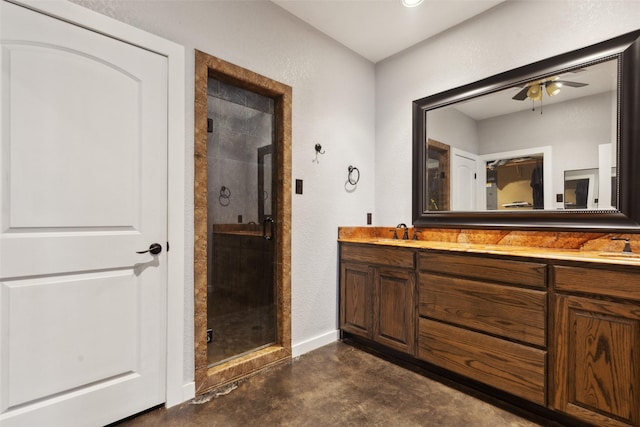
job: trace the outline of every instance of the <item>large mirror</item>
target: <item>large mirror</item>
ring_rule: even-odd
[[[575,228],[599,230],[616,228],[640,232],[640,198],[635,195],[640,176],[640,119],[640,30],[602,43],[509,71],[475,83],[414,101],[413,203],[414,225],[420,227],[480,227],[484,226],[535,229]]]

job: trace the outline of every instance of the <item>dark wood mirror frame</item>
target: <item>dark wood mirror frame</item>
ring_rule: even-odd
[[[640,233],[640,29],[633,32],[587,47],[521,67],[463,86],[420,99],[413,102],[413,165],[412,206],[414,226],[429,228],[501,228],[558,231],[562,229],[578,229],[582,231],[607,231],[616,230]],[[617,159],[618,183],[618,210],[604,211],[540,211],[518,212],[513,211],[425,212],[425,172],[426,111],[473,98],[532,80],[537,77],[548,75],[599,62],[609,59],[619,59],[618,98],[618,144]]]

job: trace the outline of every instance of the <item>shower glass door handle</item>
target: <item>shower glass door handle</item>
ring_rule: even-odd
[[[266,240],[272,240],[273,236],[273,225],[274,221],[273,218],[269,217],[265,217],[263,221],[263,238]],[[269,228],[269,234],[267,234],[267,228]]]

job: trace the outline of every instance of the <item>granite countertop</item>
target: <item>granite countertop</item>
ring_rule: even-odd
[[[520,239],[512,240],[522,244],[448,241],[442,241],[426,239],[416,240],[405,240],[376,236],[377,233],[358,233],[352,228],[345,232],[339,232],[338,241],[344,243],[352,243],[394,247],[402,247],[416,249],[425,249],[456,252],[484,254],[516,256],[538,259],[559,260],[586,262],[605,264],[640,266],[640,253],[626,254],[622,253],[622,247],[619,243],[615,245],[608,245],[584,244],[577,248],[558,247],[526,246],[527,239]],[[602,240],[608,244],[610,237]],[[509,243],[509,239],[502,238],[501,238]]]

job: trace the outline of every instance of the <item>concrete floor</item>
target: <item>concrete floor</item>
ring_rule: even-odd
[[[169,409],[159,408],[119,423],[117,427],[162,426],[223,426],[227,427],[278,426],[403,426],[425,426],[522,427],[543,425],[518,416],[414,372],[341,342],[336,342],[299,357],[290,363],[275,367],[251,377],[217,395],[213,394]]]

